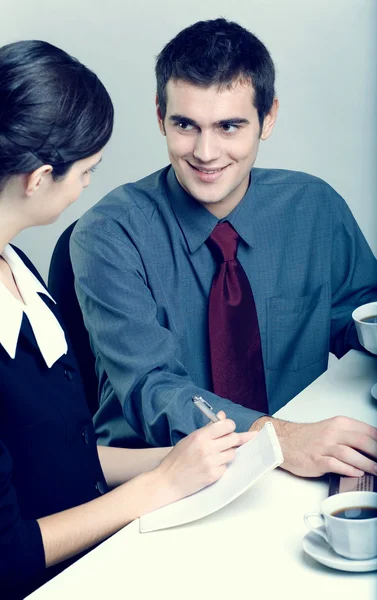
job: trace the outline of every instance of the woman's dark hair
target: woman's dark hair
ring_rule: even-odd
[[[273,62],[268,51],[262,42],[254,35],[236,23],[221,18],[213,20],[197,22],[182,31],[166,45],[158,56],[156,64],[157,93],[162,117],[165,118],[167,102],[166,87],[169,80],[182,80],[201,87],[208,87],[217,84],[220,88],[229,86],[239,79],[249,81],[253,86],[255,92],[254,105],[257,110],[261,128],[264,118],[272,106],[275,93],[274,89],[275,71]]]
[[[0,47],[0,189],[9,177],[19,174],[32,172],[44,164],[50,164],[53,168],[52,176],[56,179],[63,177],[75,161],[92,156],[103,148],[111,136],[113,125],[113,106],[108,93],[96,75],[77,60],[62,50],[48,43],[41,41],[21,41]]]

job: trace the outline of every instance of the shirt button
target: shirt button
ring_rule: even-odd
[[[82,431],[81,430],[81,435],[84,442],[87,446],[89,443],[89,432],[87,427],[84,427]]]
[[[99,493],[99,494],[103,495],[107,490],[104,482],[102,481],[98,481],[95,486],[95,488]]]
[[[66,369],[64,371],[64,375],[68,381],[72,381],[73,379],[73,373],[70,371]]]

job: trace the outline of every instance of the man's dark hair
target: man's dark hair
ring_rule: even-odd
[[[236,23],[220,18],[215,20],[201,21],[190,26],[182,31],[165,46],[157,58],[156,66],[157,92],[162,118],[165,119],[167,103],[166,86],[170,79],[176,81],[181,80],[202,87],[217,85],[221,88],[230,86],[238,80],[250,82],[255,91],[254,103],[258,115],[261,128],[264,118],[271,108],[275,93],[274,89],[275,71],[273,62],[268,51],[262,42],[254,35]]]
[[[53,167],[52,176],[56,179],[63,177],[75,161],[94,155],[103,148],[111,136],[114,116],[112,102],[106,90],[96,75],[77,60],[62,50],[48,43],[41,41],[21,41],[0,47],[0,189],[10,176],[31,172],[46,163]]]

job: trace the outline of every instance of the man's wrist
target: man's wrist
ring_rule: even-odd
[[[249,431],[260,431],[263,427],[266,422],[275,420],[266,415],[259,418],[250,426]]]

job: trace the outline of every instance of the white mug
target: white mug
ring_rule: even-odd
[[[304,517],[305,524],[314,533],[323,537],[336,553],[350,559],[361,560],[367,560],[377,556],[377,517],[362,519],[341,518],[333,515],[334,512],[355,507],[371,507],[377,509],[377,492],[353,491],[333,495],[326,498],[321,505],[321,512],[306,513]],[[312,524],[313,519],[317,521],[317,526]],[[325,525],[324,529],[319,525]]]
[[[355,322],[356,329],[359,341],[361,345],[373,354],[377,354],[377,323],[371,323],[363,322],[362,319],[370,316],[377,315],[377,302],[370,302],[372,303],[365,304],[355,309],[352,314],[352,317]]]

